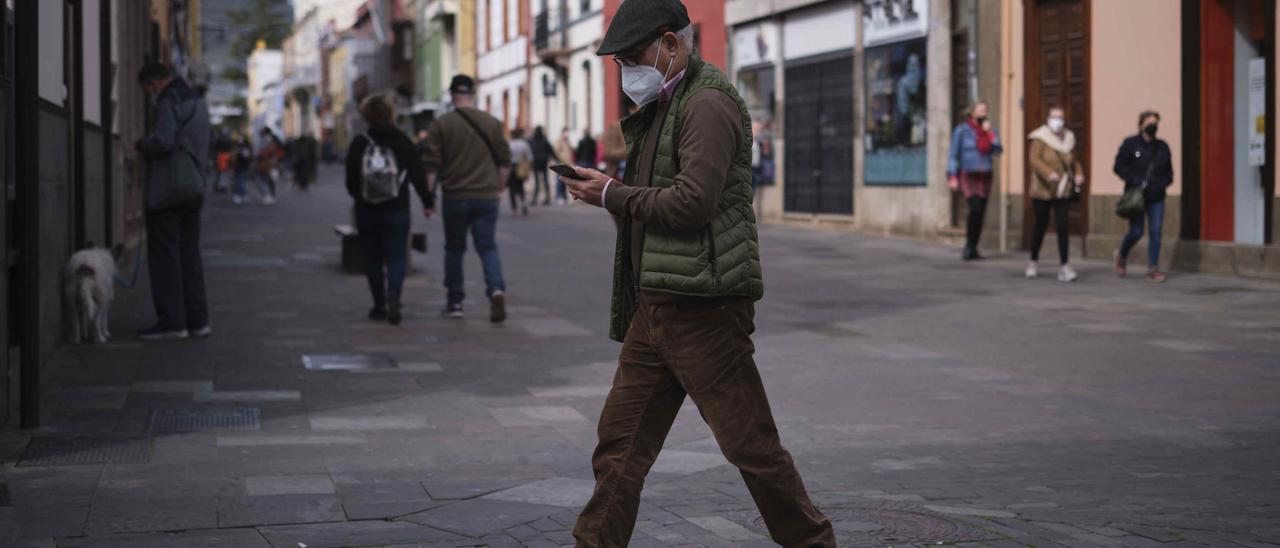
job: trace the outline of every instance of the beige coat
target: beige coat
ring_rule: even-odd
[[[1084,175],[1083,166],[1074,156],[1075,136],[1070,130],[1065,130],[1061,137],[1055,134],[1044,125],[1029,135],[1030,145],[1028,158],[1032,173],[1032,181],[1029,192],[1031,199],[1050,200],[1067,198],[1071,196],[1075,175]],[[1059,177],[1058,181],[1051,180],[1052,173],[1057,173]]]

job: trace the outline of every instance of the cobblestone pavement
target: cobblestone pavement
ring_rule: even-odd
[[[470,315],[463,321],[444,319],[439,220],[424,223],[432,245],[407,284],[407,321],[398,329],[364,320],[369,298],[362,278],[340,273],[333,224],[346,221],[346,202],[334,169],[327,169],[313,193],[285,192],[277,207],[233,206],[220,196],[210,200],[204,241],[216,333],[208,340],[142,345],[126,335],[150,319],[145,287],[122,292],[113,317],[114,343],[63,349],[47,368],[42,431],[0,433],[0,545],[27,547],[275,546],[558,546],[572,543],[569,530],[592,485],[589,464],[596,420],[613,371],[617,347],[605,337],[613,226],[606,216],[585,207],[535,208],[531,217],[501,219],[500,242],[510,287],[511,321],[497,327],[487,323],[479,285],[471,285]],[[844,545],[1121,546],[1280,546],[1280,285],[1181,274],[1162,287],[1113,277],[1102,263],[1082,263],[1079,283],[1022,279],[1020,255],[962,266],[954,248],[844,233],[768,226],[761,228],[768,297],[758,306],[758,359],[783,434],[817,503],[832,517]],[[740,477],[724,460],[692,405],[685,407],[648,482],[633,546],[771,546]],[[385,354],[395,366],[360,370],[308,370],[303,356]],[[472,255],[466,272],[478,281],[479,265]]]

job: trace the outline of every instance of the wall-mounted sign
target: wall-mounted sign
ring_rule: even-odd
[[[929,0],[865,0],[863,7],[863,21],[864,45],[868,47],[926,36],[928,31],[929,13]]]
[[[1254,58],[1249,61],[1249,122],[1248,161],[1250,166],[1264,166],[1266,161],[1266,58]]]
[[[816,7],[788,13],[783,23],[783,54],[786,60],[801,59],[818,55],[853,49],[856,43],[856,11],[853,3],[831,2]]]

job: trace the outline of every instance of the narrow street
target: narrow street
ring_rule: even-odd
[[[366,321],[369,299],[363,277],[341,273],[335,224],[350,222],[339,168],[325,167],[313,192],[281,191],[280,204],[235,206],[221,194],[206,202],[203,241],[215,333],[208,340],[138,344],[131,333],[152,320],[145,271],[136,289],[118,291],[110,345],[69,347],[46,369],[41,431],[0,434],[0,545],[19,547],[563,546],[592,486],[590,466],[596,420],[610,384],[618,346],[606,338],[614,226],[606,214],[588,206],[535,208],[529,218],[505,216],[498,222],[512,318],[502,325],[490,325],[475,253],[467,258],[468,313],[464,321],[443,318],[442,237],[438,219],[413,221],[429,235],[429,255],[414,254],[402,327]],[[1280,546],[1280,285],[1175,273],[1164,286],[1114,277],[1106,263],[1083,262],[1077,283],[1023,279],[1021,253],[965,266],[952,247],[845,233],[768,225],[761,228],[766,297],[757,307],[757,358],[779,425],[814,499],[834,522],[843,545],[1108,546]],[[740,477],[724,460],[692,403],[686,404],[649,479],[632,546],[773,546]],[[387,356],[395,363],[367,369],[315,370],[304,359],[335,355]]]

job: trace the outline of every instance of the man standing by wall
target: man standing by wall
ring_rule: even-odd
[[[612,56],[621,69],[624,92],[642,109],[621,123],[630,145],[625,181],[619,182],[593,169],[577,168],[578,180],[564,180],[575,198],[621,217],[615,260],[611,337],[623,343],[617,373],[599,422],[599,442],[592,459],[597,484],[573,531],[580,547],[626,546],[634,527],[644,476],[653,464],[686,395],[693,398],[729,462],[738,467],[775,541],[787,547],[835,547],[832,524],[811,502],[789,453],[783,448],[753,356],[754,304],[764,293],[752,204],[750,115],[729,79],[693,51],[694,32],[685,7],[677,0],[625,0],[596,53]]]
[[[435,120],[428,130],[427,145],[424,160],[428,173],[428,188],[434,193],[438,176],[443,195],[443,217],[446,243],[445,282],[448,292],[446,314],[456,319],[463,316],[464,287],[463,266],[467,235],[470,230],[484,270],[486,294],[490,301],[490,321],[497,323],[506,319],[504,279],[496,242],[496,223],[500,207],[499,200],[511,170],[511,153],[502,131],[502,123],[492,116],[475,108],[475,81],[467,75],[457,75],[451,81],[450,90],[455,110]]]
[[[148,94],[157,97],[151,131],[136,144],[148,164],[146,230],[151,292],[158,322],[152,327],[139,332],[139,338],[150,341],[186,339],[190,336],[204,337],[211,334],[207,306],[201,253],[199,248],[200,230],[200,214],[203,203],[203,176],[206,166],[211,132],[208,108],[203,98],[183,80],[174,76],[170,68],[160,63],[150,63],[140,70],[138,80]]]

